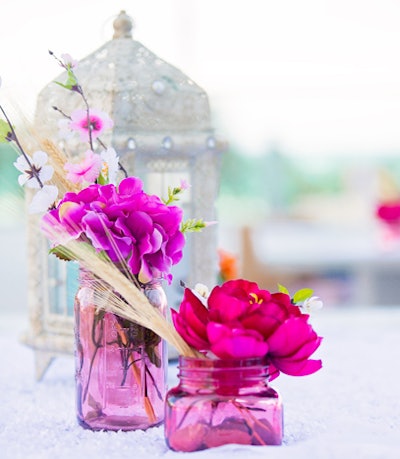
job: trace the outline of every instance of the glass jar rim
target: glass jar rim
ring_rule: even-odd
[[[245,368],[258,366],[262,366],[269,367],[269,361],[266,356],[260,357],[238,358],[221,359],[217,358],[195,357],[188,357],[180,355],[179,358],[179,366],[189,368],[204,368],[202,369],[213,368],[223,369],[232,368]]]

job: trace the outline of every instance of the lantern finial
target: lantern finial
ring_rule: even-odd
[[[133,21],[130,16],[126,14],[126,11],[122,10],[118,16],[113,22],[114,32],[113,39],[132,38]]]

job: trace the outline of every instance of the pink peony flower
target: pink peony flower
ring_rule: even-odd
[[[254,330],[242,328],[241,326],[227,325],[210,321],[207,326],[207,334],[210,344],[210,350],[221,359],[240,358],[262,357],[266,355],[268,350],[268,345],[261,334]]]
[[[172,317],[175,327],[186,342],[190,345],[199,350],[208,350],[210,346],[209,341],[207,336],[208,310],[204,305],[202,301],[198,296],[194,295],[190,289],[186,288],[184,292],[184,296],[180,306],[179,313],[172,309],[171,308]]]
[[[89,118],[87,111],[81,109],[77,109],[71,113],[71,120],[69,127],[73,130],[80,132],[82,142],[83,141],[89,141],[89,126],[91,130],[91,136],[93,140],[100,136],[103,132],[105,130],[113,127],[113,122],[111,118],[105,113],[99,110],[93,109],[89,109]]]
[[[66,177],[69,180],[74,183],[81,184],[86,182],[90,183],[94,183],[97,178],[98,177],[102,167],[102,161],[101,157],[97,154],[90,150],[87,150],[83,161],[79,163],[69,163],[65,164],[65,169],[68,173]]]
[[[240,279],[226,282],[221,286],[214,287],[207,301],[208,308],[198,296],[186,288],[179,312],[172,310],[172,318],[176,329],[186,342],[198,350],[204,352],[210,351],[217,357],[223,359],[259,357],[267,356],[272,377],[276,377],[280,371],[292,375],[305,375],[313,373],[321,367],[321,361],[308,359],[321,344],[321,339],[308,323],[308,315],[302,313],[298,306],[293,305],[289,296],[284,293],[273,293],[260,289],[256,283]]]
[[[300,317],[292,317],[286,320],[268,339],[269,351],[268,355],[274,366],[279,370],[289,375],[297,376],[306,375],[313,373],[320,369],[322,365],[321,360],[308,360],[309,358],[320,345],[322,338],[318,337],[311,325],[307,323],[308,315],[303,315]]]
[[[126,263],[132,274],[137,276],[144,282],[161,276],[171,282],[172,277],[170,273],[171,267],[180,261],[185,240],[180,228],[182,217],[182,210],[175,206],[167,206],[156,196],[146,194],[142,188],[142,181],[134,176],[121,181],[118,187],[112,184],[105,185],[93,184],[78,193],[67,193],[56,208],[44,215],[42,227],[48,238],[56,245],[60,242],[54,239],[56,234],[63,236],[66,232],[73,238],[90,242],[97,251],[104,251],[115,264]]]

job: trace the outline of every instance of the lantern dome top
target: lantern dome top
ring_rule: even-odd
[[[129,141],[135,140],[135,147],[154,148],[154,141],[158,146],[167,137],[173,138],[175,148],[181,144],[186,150],[189,144],[200,142],[204,146],[204,138],[209,138],[212,133],[208,95],[185,74],[160,58],[138,41],[132,39],[133,22],[123,10],[114,21],[114,38],[80,61],[74,71],[84,91],[90,106],[108,113],[114,122],[114,127],[108,138],[104,135],[104,140],[119,150],[126,148]],[[43,136],[54,139],[58,133],[54,132],[61,115],[51,107],[57,107],[67,114],[78,108],[84,108],[80,96],[59,86],[53,81],[42,89],[37,100],[35,123]],[[67,77],[65,71],[54,80],[65,83]]]
[[[126,38],[132,38],[132,33],[131,33],[133,26],[133,22],[131,18],[126,13],[126,11],[122,10],[117,18],[113,21],[114,32],[113,39]]]

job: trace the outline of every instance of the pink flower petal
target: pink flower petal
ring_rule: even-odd
[[[105,130],[113,127],[113,122],[106,113],[96,109],[89,109],[89,117],[86,110],[82,110],[78,109],[71,113],[70,129],[80,132],[81,140],[85,141],[89,141],[89,122],[91,127],[91,133],[92,139],[95,139]]]
[[[86,151],[84,160],[79,163],[67,163],[64,168],[68,172],[67,179],[74,183],[82,184],[83,182],[94,183],[99,175],[101,168],[102,163],[101,158],[99,155],[90,150]]]
[[[241,329],[231,329],[227,326],[218,323],[210,322],[207,326],[207,333],[210,344],[211,351],[219,358],[240,358],[261,357],[267,354],[268,348],[267,343],[263,340],[261,335],[254,331]]]
[[[310,357],[317,349],[320,345],[322,340],[321,336],[316,338],[313,338],[309,341],[301,345],[297,351],[291,355],[290,356],[291,359],[295,360],[306,359]]]
[[[287,320],[268,338],[268,342],[271,354],[275,356],[286,356],[298,351],[301,345],[313,339],[317,339],[317,335],[309,324],[307,323],[305,318],[301,317],[292,317]]]
[[[289,359],[281,359],[273,359],[273,362],[277,369],[288,375],[295,376],[303,376],[312,374],[321,369],[322,365],[322,360],[300,360],[296,361]]]
[[[172,320],[176,330],[185,341],[196,349],[200,351],[209,349],[209,345],[208,341],[202,339],[188,325],[182,317],[177,311],[171,309],[171,314]]]

